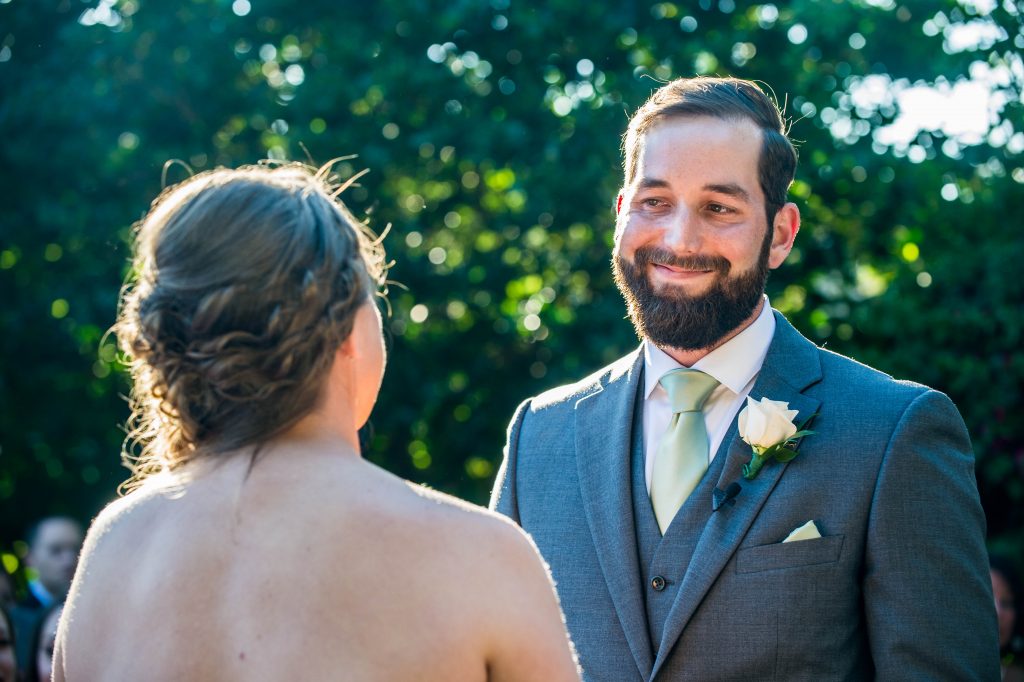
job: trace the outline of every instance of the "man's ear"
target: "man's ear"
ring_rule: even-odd
[[[773,234],[768,263],[771,270],[780,267],[791,251],[800,228],[800,211],[794,203],[788,202],[777,212],[773,221]]]

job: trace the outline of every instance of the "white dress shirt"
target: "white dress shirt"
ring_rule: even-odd
[[[758,317],[737,335],[696,362],[692,367],[713,376],[720,384],[711,394],[703,408],[704,419],[709,438],[709,463],[714,457],[735,417],[743,405],[760,371],[775,331],[776,324],[769,300],[765,297],[762,309]],[[667,429],[672,416],[667,393],[659,382],[666,373],[683,366],[649,341],[644,341],[644,406],[643,419],[646,485],[649,493],[658,443]]]

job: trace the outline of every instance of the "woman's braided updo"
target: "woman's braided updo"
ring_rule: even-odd
[[[334,197],[325,172],[293,164],[275,167],[255,166],[202,173],[163,192],[137,229],[132,279],[124,288],[115,330],[121,350],[127,355],[133,381],[132,408],[125,457],[136,484],[149,474],[171,470],[192,459],[264,442],[286,431],[314,409],[338,346],[351,334],[356,311],[382,283],[386,267],[380,242]]]

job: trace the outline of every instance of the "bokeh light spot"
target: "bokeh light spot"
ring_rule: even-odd
[[[429,317],[429,311],[426,305],[422,304],[416,304],[411,309],[409,314],[411,320],[415,323],[422,323]]]
[[[54,300],[51,304],[51,316],[56,319],[62,319],[68,315],[70,307],[67,300],[61,298]]]
[[[46,245],[44,252],[44,259],[49,262],[53,263],[59,261],[63,254],[63,249],[59,244],[51,243]]]
[[[493,464],[489,461],[480,457],[471,457],[466,461],[465,466],[466,472],[471,478],[478,479],[486,479],[490,478],[494,470]]]

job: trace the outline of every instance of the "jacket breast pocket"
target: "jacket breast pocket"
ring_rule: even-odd
[[[781,542],[738,549],[736,556],[736,573],[751,573],[830,563],[835,563],[839,559],[845,535],[835,535],[786,543]]]

